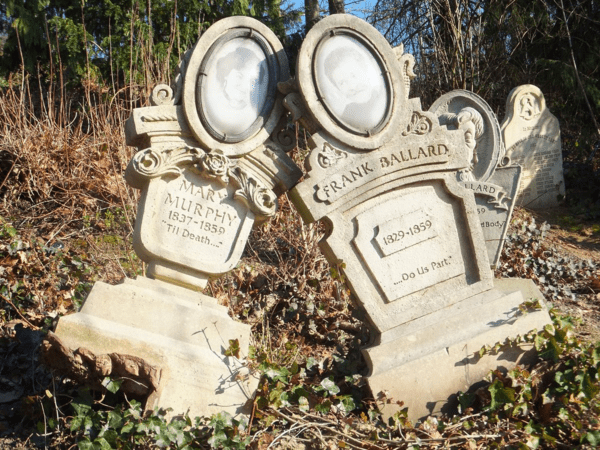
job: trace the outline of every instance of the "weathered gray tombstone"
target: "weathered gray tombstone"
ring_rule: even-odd
[[[521,174],[520,166],[511,164],[510,158],[505,155],[499,124],[495,115],[485,100],[473,92],[462,90],[455,90],[442,96],[436,100],[429,110],[438,116],[441,124],[451,129],[463,129],[466,133],[466,144],[473,152],[470,167],[457,173],[458,181],[474,193],[480,222],[483,232],[491,267],[495,268],[499,260],[514,207]]]
[[[507,369],[526,353],[523,347],[510,347],[496,355],[476,356],[477,350],[550,323],[546,309],[521,316],[518,306],[529,297],[543,298],[530,280],[493,280],[473,192],[456,182],[456,173],[469,167],[473,151],[466,146],[464,130],[451,130],[440,124],[437,115],[421,109],[420,100],[408,97],[414,59],[400,48],[392,49],[378,31],[360,19],[346,15],[333,15],[317,23],[307,35],[299,53],[296,78],[279,88],[288,94],[284,103],[311,133],[311,151],[306,160],[307,177],[289,193],[306,223],[321,220],[327,224],[328,234],[319,245],[330,263],[342,268],[358,307],[363,311],[375,334],[374,345],[362,351],[371,370],[367,380],[376,399],[382,394],[406,403],[412,420],[440,410],[458,391],[465,391],[495,368]],[[383,411],[388,416],[394,413],[394,405],[386,404]]]
[[[294,147],[294,133],[287,131],[287,117],[276,85],[289,79],[288,63],[278,38],[265,26],[252,18],[234,17],[220,21],[208,29],[182,63],[174,88],[164,85],[155,87],[152,97],[154,106],[136,109],[128,120],[126,132],[128,143],[142,149],[131,160],[126,173],[127,182],[142,191],[133,241],[136,252],[147,264],[149,278],[139,277],[116,286],[96,283],[80,312],[60,319],[56,332],[60,343],[75,359],[80,355],[104,375],[124,375],[111,369],[124,360],[131,366],[128,377],[151,381],[146,409],[171,407],[174,414],[209,415],[223,411],[233,414],[244,413],[259,380],[249,374],[243,362],[249,346],[250,326],[233,321],[216,299],[200,293],[209,279],[231,270],[238,263],[253,224],[267,219],[275,213],[279,196],[297,182],[302,173],[284,151]],[[227,357],[224,353],[236,339],[239,345],[239,360],[234,347]],[[136,372],[147,371],[150,377]]]
[[[503,138],[507,151],[507,155],[513,162],[522,166],[523,174],[517,201],[519,205],[530,208],[538,209],[556,206],[565,194],[565,188],[562,164],[562,156],[560,130],[558,119],[547,109],[544,96],[540,89],[533,85],[522,85],[512,90],[507,99],[506,116],[501,126]]]

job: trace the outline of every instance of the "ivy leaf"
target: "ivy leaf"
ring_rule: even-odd
[[[303,396],[302,396],[298,398],[299,409],[304,412],[308,412],[310,409],[309,402],[307,398]]]
[[[114,380],[106,376],[102,382],[102,385],[110,392],[114,394],[119,391],[120,388],[123,382],[123,380]]]
[[[240,347],[239,340],[237,339],[230,339],[229,342],[229,348],[225,350],[224,354],[226,355],[224,356],[231,356],[235,357],[239,359],[240,357]]]
[[[598,366],[598,365],[600,362],[600,348],[593,348],[592,353],[592,358],[594,365]]]
[[[78,446],[79,450],[94,450],[95,448],[95,446],[88,438],[84,437],[83,439],[78,442]]]
[[[353,399],[350,395],[346,395],[341,397],[340,398],[340,403],[338,406],[342,408],[344,414],[347,414],[356,408],[356,406]]]
[[[300,398],[304,397],[308,398],[310,395],[310,393],[301,385],[300,385],[292,388],[291,392]]]
[[[505,387],[502,382],[497,378],[488,388],[490,392],[491,396],[491,403],[490,407],[492,411],[498,408],[502,405],[508,403],[513,403],[515,400],[515,391],[511,388]]]
[[[119,437],[118,433],[114,430],[105,430],[100,437],[95,440],[102,439],[106,444],[102,443],[101,445],[105,445],[108,444],[108,449],[112,449],[113,444],[116,448],[117,446],[117,442],[119,438]]]
[[[108,414],[108,426],[111,428],[116,429],[122,426],[123,424],[123,419],[121,415],[121,414],[116,411],[109,411]]]
[[[534,343],[535,349],[539,352],[541,352],[545,345],[546,341],[546,339],[541,335],[539,334],[534,337]]]
[[[82,417],[87,416],[89,411],[91,410],[91,406],[85,403],[73,402],[72,405],[75,410],[78,417]]]
[[[319,404],[315,405],[315,409],[317,412],[328,413],[330,412],[332,404],[331,401],[327,400],[325,400],[325,401]]]
[[[274,381],[280,381],[286,384],[288,383],[290,374],[289,370],[283,367],[278,368],[272,367],[265,371],[265,375]]]
[[[130,422],[123,426],[120,432],[122,433],[120,434],[127,434],[131,432],[135,425],[133,422]]]
[[[83,422],[82,418],[80,417],[75,417],[71,420],[69,428],[71,432],[72,432],[76,431],[80,429]]]
[[[535,449],[539,447],[540,443],[540,438],[537,436],[531,435],[526,442],[526,446],[531,449]]]
[[[555,333],[555,329],[553,325],[552,324],[548,324],[544,326],[544,330],[550,334],[550,335],[554,335]]]
[[[561,353],[561,349],[555,338],[553,336],[547,340],[546,344],[546,348],[541,352],[539,356],[544,359],[548,359],[557,362],[559,358]]]
[[[584,394],[586,398],[591,399],[595,398],[596,394],[598,393],[599,389],[592,381],[587,370],[584,373],[577,376],[576,379],[580,382],[579,387],[580,391]]]
[[[330,395],[334,395],[339,393],[340,392],[340,388],[336,385],[332,379],[328,378],[327,378],[323,380],[322,379],[321,385]]]
[[[584,434],[581,439],[581,443],[586,442],[590,444],[591,446],[596,447],[600,446],[600,430],[592,430],[594,431],[589,431]]]

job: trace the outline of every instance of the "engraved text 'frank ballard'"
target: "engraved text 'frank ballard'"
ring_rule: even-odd
[[[372,154],[361,162],[350,164],[340,168],[338,173],[332,175],[316,185],[317,189],[316,195],[318,200],[324,202],[332,202],[338,199],[349,191],[363,185],[388,173],[394,172],[416,166],[428,164],[442,164],[448,162],[453,152],[449,147],[442,143],[410,149],[406,149],[390,152],[382,156]]]

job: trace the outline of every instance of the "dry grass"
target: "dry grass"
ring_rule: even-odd
[[[35,90],[21,73],[20,81],[0,91],[0,221],[3,230],[10,226],[18,232],[18,250],[0,263],[4,270],[1,285],[10,289],[17,309],[25,308],[35,326],[41,326],[49,314],[64,313],[73,310],[96,280],[118,282],[125,276],[139,272],[140,265],[131,248],[131,238],[138,194],[126,185],[122,174],[134,150],[125,146],[124,122],[130,112],[116,102],[102,103],[102,88],[89,89],[84,97],[71,96],[55,102],[50,94],[54,89]],[[2,316],[2,324],[18,316],[13,311]],[[91,101],[77,102],[87,97]]]
[[[115,105],[100,103],[86,107],[80,103],[77,108],[71,106],[76,99],[64,99],[57,104],[42,94],[32,94],[31,89],[18,86],[0,91],[0,135],[4,136],[0,143],[0,192],[2,196],[1,215],[5,217],[14,217],[18,212],[17,225],[37,228],[50,242],[66,230],[73,229],[73,223],[79,221],[85,216],[95,216],[97,212],[116,205],[128,210],[136,204],[134,193],[124,183],[122,173],[133,152],[125,146],[123,130],[128,111]],[[88,95],[100,99],[100,92],[92,92]]]

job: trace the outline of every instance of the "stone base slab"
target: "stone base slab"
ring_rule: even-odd
[[[431,414],[446,412],[456,404],[456,392],[465,392],[495,369],[507,371],[519,363],[528,363],[534,361],[535,353],[531,346],[523,345],[502,348],[497,354],[480,357],[476,354],[480,349],[525,334],[534,329],[540,329],[552,322],[546,308],[523,314],[519,313],[519,305],[530,299],[538,299],[543,305],[543,296],[531,280],[509,279],[494,281],[494,289],[462,301],[436,314],[420,318],[384,334],[393,334],[393,340],[387,339],[379,345],[362,350],[371,370],[368,381],[375,399],[382,393],[393,402],[385,404],[382,410],[384,417],[389,417],[399,410],[396,401],[403,401],[408,410],[409,419],[414,422]]]
[[[80,312],[60,318],[56,333],[64,345],[72,349],[83,347],[98,355],[114,353],[136,356],[162,371],[158,391],[145,409],[172,408],[171,416],[187,413],[192,417],[207,416],[224,411],[234,415],[249,413],[247,406],[257,386],[258,379],[249,374],[241,360],[223,355],[231,339],[238,339],[242,358],[246,356],[249,343],[250,327],[230,318],[225,307],[218,305],[216,299],[183,288],[147,278],[128,279],[122,284],[114,286],[99,282],[95,284]]]

